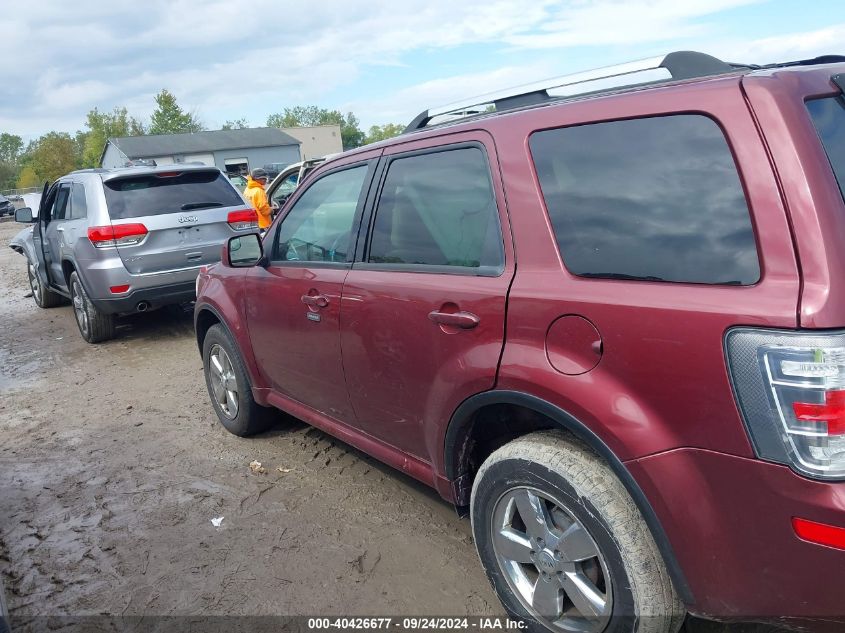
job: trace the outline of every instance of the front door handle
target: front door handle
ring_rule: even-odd
[[[480,320],[478,316],[470,312],[462,311],[453,313],[437,311],[436,310],[429,313],[428,317],[432,321],[439,324],[457,327],[464,329],[470,329],[475,327],[479,324]]]
[[[320,294],[316,295],[303,295],[300,300],[305,304],[312,307],[324,308],[328,306],[329,302],[328,298],[323,295]]]

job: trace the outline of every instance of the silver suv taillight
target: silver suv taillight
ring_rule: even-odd
[[[798,472],[818,479],[845,479],[845,332],[780,331],[741,328],[729,331],[726,337],[726,349],[731,376],[739,405],[757,454],[760,458],[789,465]]]

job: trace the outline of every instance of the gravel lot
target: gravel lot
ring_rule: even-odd
[[[231,436],[219,425],[209,404],[189,311],[164,310],[126,319],[115,341],[93,346],[80,339],[69,305],[47,310],[37,308],[29,294],[23,258],[6,246],[22,225],[0,222],[0,438],[0,565],[14,622],[45,615],[332,614],[496,614],[501,610],[477,561],[468,520],[462,520],[434,492],[323,433],[292,420],[281,420],[278,429],[247,440]],[[260,460],[268,474],[252,474],[249,463]],[[222,526],[215,529],[210,519],[222,516]]]
[[[6,219],[0,223],[0,495],[0,567],[15,631],[77,630],[74,623],[60,616],[132,616],[287,615],[499,615],[503,612],[477,561],[469,524],[432,490],[317,430],[281,415],[277,429],[246,440],[228,434],[218,423],[208,400],[190,310],[169,309],[123,319],[116,340],[93,346],[81,340],[69,305],[43,311],[30,298],[23,258],[6,246],[22,226]],[[684,627],[688,633],[723,631],[728,628],[695,620]],[[205,620],[189,628],[190,618],[181,618],[171,630],[209,630]],[[237,630],[259,631],[261,622],[237,621]],[[761,633],[769,628],[730,627],[731,632]],[[260,461],[267,473],[254,474],[248,464]],[[230,619],[219,630],[236,630]],[[210,520],[223,516],[220,528]]]

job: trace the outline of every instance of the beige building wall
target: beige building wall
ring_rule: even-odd
[[[340,125],[335,124],[309,127],[279,128],[284,132],[301,142],[300,152],[303,160],[322,157],[328,154],[338,153],[343,151]]]

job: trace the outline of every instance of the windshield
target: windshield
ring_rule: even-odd
[[[807,102],[807,107],[831,164],[841,192],[845,198],[845,98],[840,96],[812,100]]]

